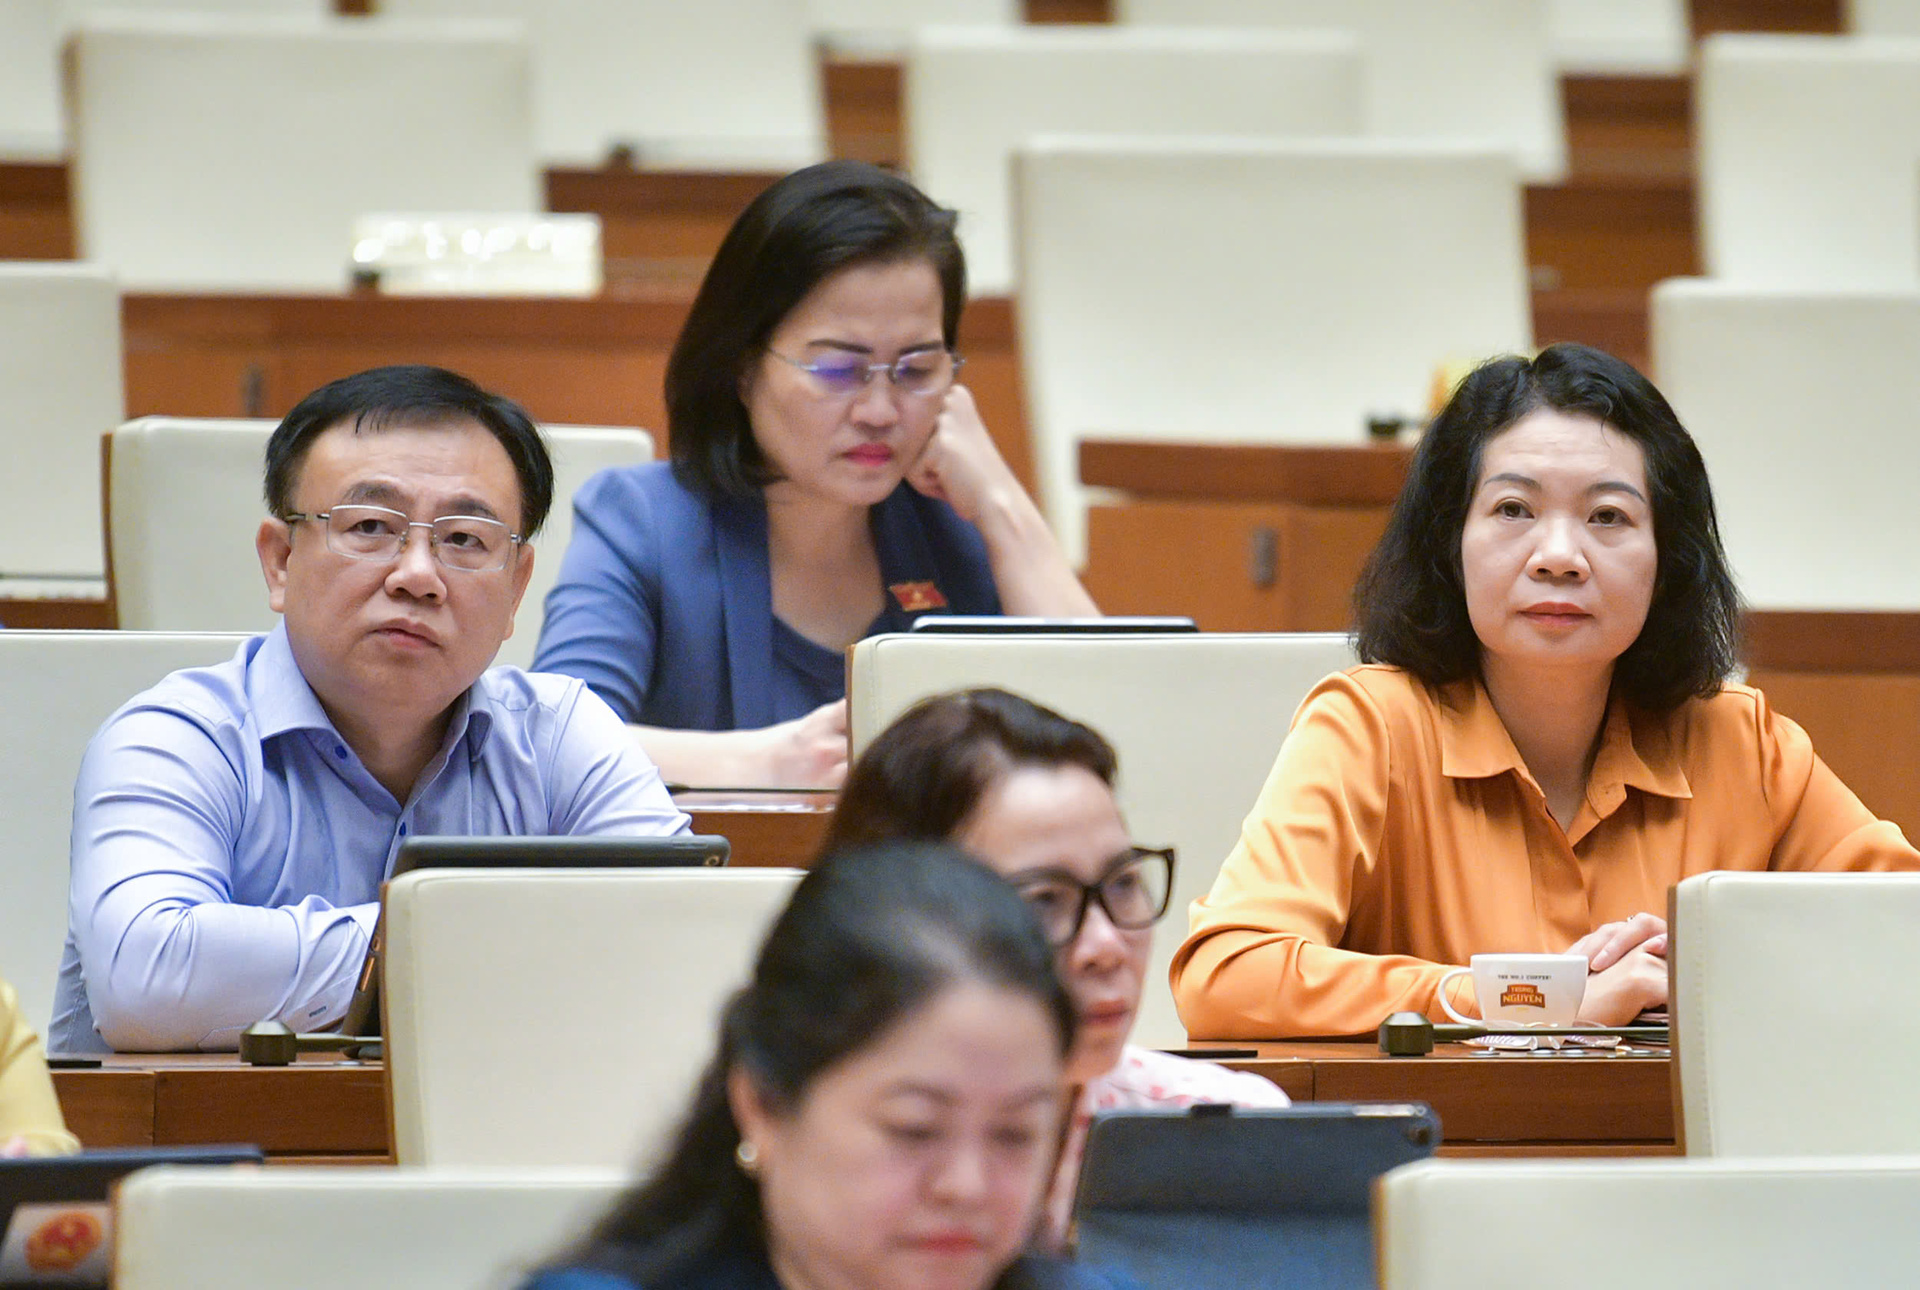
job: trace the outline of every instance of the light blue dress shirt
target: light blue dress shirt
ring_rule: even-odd
[[[233,1049],[244,1027],[268,1018],[305,1032],[336,1022],[346,1011],[377,915],[379,890],[404,839],[413,835],[676,834],[689,829],[653,766],[609,707],[576,679],[499,667],[484,674],[456,704],[442,745],[403,804],[379,784],[338,734],[296,664],[283,626],[246,642],[228,664],[178,671],[110,716],[87,748],[75,789],[68,933],[50,1036],[55,1051]]]

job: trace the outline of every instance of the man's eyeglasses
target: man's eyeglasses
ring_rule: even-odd
[[[769,349],[770,355],[811,376],[826,394],[833,396],[855,395],[867,387],[879,373],[886,373],[894,388],[903,394],[921,397],[943,394],[953,383],[964,359],[946,349],[918,351],[902,355],[892,363],[867,363],[848,356],[833,356],[802,362]]]
[[[1010,879],[1035,912],[1048,941],[1056,948],[1066,948],[1078,935],[1089,907],[1096,901],[1114,927],[1130,930],[1148,928],[1164,915],[1169,905],[1175,853],[1173,849],[1133,847],[1115,858],[1098,882],[1089,885],[1060,870],[1036,870],[1014,876]]]
[[[414,528],[427,529],[430,553],[443,567],[464,572],[489,572],[504,569],[523,538],[510,532],[503,522],[476,516],[441,516],[429,522],[411,521],[402,513],[384,507],[352,505],[315,513],[289,513],[281,517],[288,522],[314,521],[324,524],[328,549],[347,558],[371,561],[390,561],[400,556]]]

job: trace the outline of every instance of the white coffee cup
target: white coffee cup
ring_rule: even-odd
[[[1484,953],[1471,956],[1471,967],[1451,968],[1440,980],[1438,996],[1446,1013],[1459,1023],[1501,1026],[1570,1026],[1575,1022],[1583,996],[1590,965],[1586,956],[1575,954],[1515,953]],[[1482,1016],[1478,1018],[1465,1017],[1453,1007],[1445,989],[1452,977],[1471,972]]]

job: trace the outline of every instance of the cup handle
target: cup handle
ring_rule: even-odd
[[[1480,1018],[1467,1017],[1455,1010],[1448,996],[1446,989],[1447,984],[1453,977],[1467,974],[1471,971],[1471,967],[1455,967],[1444,973],[1436,988],[1436,995],[1443,1009],[1455,1022],[1466,1025],[1476,1025],[1483,1024]]]

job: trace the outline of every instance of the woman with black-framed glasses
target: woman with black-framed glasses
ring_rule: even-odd
[[[575,493],[575,530],[546,611],[534,668],[581,677],[626,720],[669,782],[695,786],[836,787],[846,772],[844,648],[873,633],[904,630],[923,612],[1080,618],[1097,614],[1044,521],[997,450],[960,375],[958,326],[967,293],[955,216],[901,178],[866,164],[836,160],[783,177],[748,206],[720,245],[667,364],[665,380],[670,461],[604,470]]]
[[[821,854],[892,838],[942,839],[957,843],[1006,877],[1024,896],[1057,954],[1056,964],[1080,1022],[1066,1072],[1078,1090],[1075,1113],[1049,1197],[1043,1238],[1051,1244],[1063,1242],[1087,1124],[1095,1111],[1224,1102],[1250,1106],[1285,1105],[1287,1095],[1264,1078],[1127,1044],[1145,983],[1153,926],[1168,910],[1175,857],[1171,849],[1138,847],[1127,832],[1113,789],[1117,768],[1114,749],[1093,729],[1005,690],[983,688],[930,698],[912,707],[876,738],[850,771]]]

